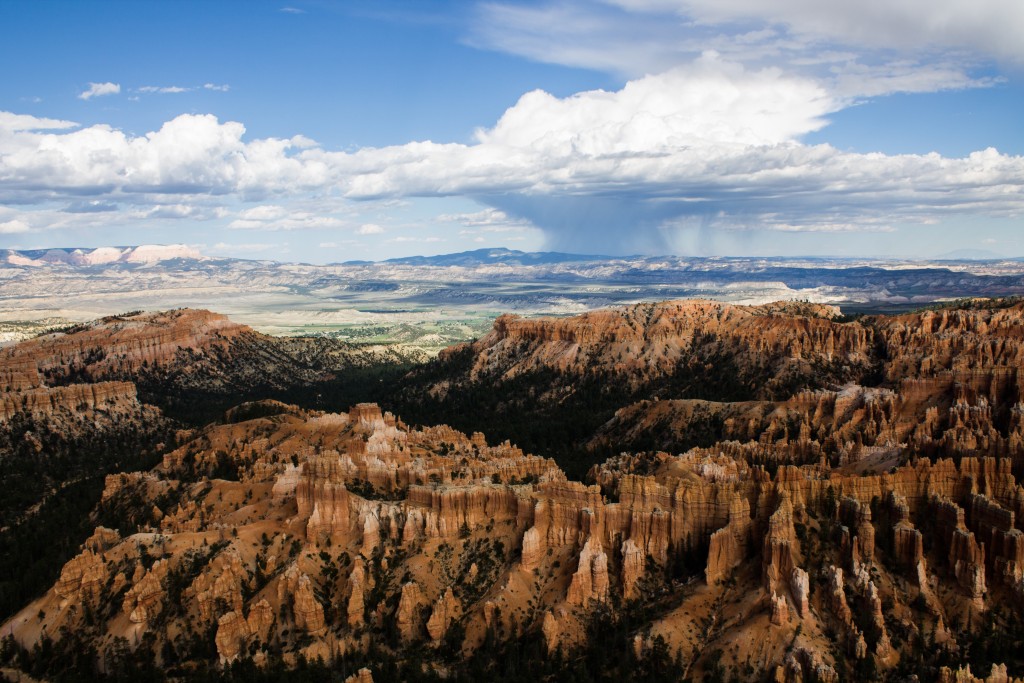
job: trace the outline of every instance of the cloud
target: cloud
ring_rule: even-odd
[[[667,232],[697,229],[705,230],[710,227],[717,231],[736,232],[753,232],[770,231],[774,232],[829,233],[859,232],[874,233],[885,233],[894,232],[895,228],[883,217],[861,217],[858,222],[844,222],[842,215],[819,214],[810,220],[797,216],[787,216],[770,213],[759,214],[756,221],[752,221],[740,215],[731,215],[723,211],[714,216],[700,215],[687,215],[664,222],[658,227]]]
[[[956,0],[878,0],[850,3],[839,0],[784,0],[768,3],[757,0],[609,0],[602,2],[555,0],[543,3],[490,2],[479,5],[466,40],[473,46],[506,52],[542,62],[599,70],[629,78],[667,71],[712,49],[730,60],[753,66],[777,66],[828,82],[852,96],[931,91],[984,86],[987,80],[973,78],[970,72],[994,60],[1024,64],[1024,43],[1018,39],[1024,29],[1024,5],[1010,0],[980,0],[975,4]],[[872,83],[860,78],[867,69],[880,77]],[[868,86],[861,92],[850,92],[856,83]]]
[[[4,222],[0,222],[0,234],[17,234],[29,232],[30,228],[28,224],[23,221],[16,219]]]
[[[117,204],[109,202],[105,202],[97,200],[81,201],[73,202],[62,210],[67,213],[98,213],[115,211],[119,208]]]
[[[862,0],[854,4],[840,0],[778,0],[768,3],[757,0],[608,0],[613,4],[633,12],[671,12],[700,24],[725,25],[753,22],[782,27],[790,34],[807,39],[898,51],[959,48],[1017,62],[1024,62],[1024,44],[1020,39],[1024,26],[1024,5],[1013,0],[973,0],[970,4],[957,0]]]
[[[112,82],[97,83],[89,82],[89,88],[78,95],[78,99],[88,100],[94,97],[119,94],[121,90],[120,85]]]
[[[774,68],[752,72],[709,53],[693,64],[628,82],[618,93],[599,90],[580,93],[566,98],[557,98],[542,91],[529,92],[501,117],[494,129],[477,131],[477,140],[484,144],[517,149],[539,149],[543,154],[618,157],[667,153],[692,144],[720,143],[746,145],[768,145],[783,142],[826,126],[825,116],[842,107],[823,87],[809,79],[789,76]]]
[[[12,132],[19,131],[32,131],[65,129],[78,127],[78,123],[62,120],[36,117],[31,115],[15,114],[8,112],[0,111],[0,131]]]
[[[261,221],[273,221],[284,217],[288,214],[288,210],[284,207],[279,205],[261,205],[255,207],[249,208],[242,211],[238,214],[240,218],[244,220]]]
[[[527,220],[514,218],[502,211],[492,208],[487,208],[477,212],[453,214],[443,214],[437,217],[437,221],[444,223],[454,223],[462,226],[466,229],[460,231],[461,235],[474,235],[480,233],[501,233],[520,232],[537,229],[534,225]]]
[[[560,98],[539,90],[525,94],[490,128],[478,130],[471,144],[420,142],[348,152],[328,151],[304,137],[246,139],[244,125],[206,115],[181,115],[146,135],[131,136],[105,125],[65,130],[75,124],[0,113],[0,202],[46,206],[57,200],[115,203],[144,215],[156,205],[223,207],[259,202],[249,208],[230,211],[229,229],[260,230],[344,229],[367,235],[372,223],[338,216],[346,202],[426,197],[467,197],[488,208],[482,213],[447,217],[471,230],[510,224],[543,229],[549,248],[627,253],[665,250],[667,227],[698,225],[701,229],[821,232],[885,230],[897,224],[934,222],[949,216],[1017,217],[1024,213],[1024,158],[986,149],[966,156],[861,154],[800,142],[804,136],[827,125],[828,117],[851,102],[815,80],[774,67],[749,68],[710,53],[687,65],[629,81],[619,91],[594,90]]]
[[[356,231],[357,234],[362,235],[372,235],[383,234],[385,231],[383,227],[379,225],[371,223],[367,223],[360,226]]]
[[[176,94],[188,92],[193,88],[177,86],[144,86],[137,89],[137,92],[146,93],[169,94]]]
[[[0,198],[40,201],[55,194],[108,196],[124,195],[150,201],[146,194],[192,194],[215,195],[237,194],[248,198],[326,186],[331,180],[322,162],[304,160],[291,155],[292,141],[272,138],[243,142],[244,126],[236,122],[221,123],[211,115],[182,115],[166,123],[158,130],[142,136],[131,136],[103,124],[58,134],[27,129],[46,124],[43,120],[3,115],[0,121],[11,125],[0,138]]]
[[[291,210],[279,205],[261,205],[244,210],[238,213],[237,217],[228,224],[228,229],[259,230],[271,231],[340,228],[347,226],[345,221],[336,217],[322,215],[308,211]]]
[[[301,9],[289,6],[287,6],[280,8],[279,12],[290,14],[304,14],[307,12]]]
[[[221,217],[220,212],[215,209],[212,211],[206,208],[184,203],[168,203],[155,206],[144,211],[144,217],[150,219],[164,219],[177,220],[181,219],[210,220],[217,217]]]
[[[143,86],[135,89],[134,92],[146,94],[178,94],[202,90],[221,92],[228,92],[231,85],[225,84],[206,83],[201,86]]]
[[[436,236],[421,237],[407,236],[398,236],[387,240],[388,243],[436,243],[446,241],[441,238]]]
[[[919,63],[907,60],[890,62],[880,65],[866,65],[852,62],[834,70],[834,76],[829,80],[830,90],[838,97],[848,101],[897,93],[922,93],[990,87],[999,83],[1000,79],[993,77],[971,77],[963,71],[963,64],[941,62],[924,66]]]
[[[550,247],[572,250],[595,249],[612,252],[658,251],[665,248],[664,223],[693,216],[702,224],[730,229],[824,232],[889,229],[893,222],[916,222],[956,213],[1020,215],[1024,202],[1014,195],[1024,189],[1024,160],[988,149],[959,160],[934,155],[897,155],[844,153],[827,145],[802,145],[799,138],[826,125],[827,116],[847,105],[811,79],[788,75],[775,68],[749,70],[708,55],[692,65],[632,81],[617,92],[591,91],[560,99],[540,91],[525,94],[491,129],[479,131],[473,146],[420,143],[354,153],[358,171],[344,181],[349,197],[468,195],[511,218],[524,220],[544,230]]]
[[[210,248],[210,252],[223,253],[231,254],[232,253],[257,253],[279,248],[283,245],[268,243],[246,243],[236,244],[223,242],[219,242]]]

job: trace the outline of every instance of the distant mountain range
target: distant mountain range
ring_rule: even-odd
[[[231,261],[244,259],[207,257],[194,247],[183,244],[159,245],[118,246],[92,248],[78,248],[74,247],[28,250],[0,250],[0,262],[18,266],[40,266],[60,264],[86,267],[115,264],[150,264],[177,259]],[[529,266],[634,259],[643,257],[618,257],[550,252],[527,252],[502,248],[493,248],[430,256],[409,256],[378,261],[358,260],[327,264],[331,266],[363,266],[381,264],[403,266],[456,267],[475,267],[485,265],[501,265]]]
[[[990,250],[982,249],[960,249],[940,254],[936,260],[951,260],[955,261],[966,260],[1004,260],[1006,258]]]
[[[561,263],[624,260],[643,257],[616,257],[600,255],[589,255],[558,252],[526,252],[504,248],[491,248],[474,250],[456,253],[431,256],[415,256],[389,259],[382,262],[388,264],[418,266],[434,266],[443,267],[450,266],[473,267],[483,265],[505,264],[512,265],[547,265]],[[349,261],[342,265],[366,265],[374,262],[368,261]]]
[[[669,262],[677,266],[682,263],[716,262],[725,263],[785,263],[865,265],[883,266],[890,263],[924,265],[938,262],[1021,261],[1019,257],[1005,257],[989,250],[969,249],[945,253],[932,259],[896,259],[805,257],[693,257],[673,255],[655,256],[615,256],[558,252],[527,252],[505,248],[487,248],[447,254],[401,257],[378,261],[358,260],[331,263],[322,267],[364,267],[369,266],[450,267],[471,268],[499,265],[527,267],[579,263],[613,263],[618,265]],[[185,260],[226,262],[251,260],[205,256],[197,248],[183,244],[147,245],[88,248],[71,247],[28,250],[0,250],[0,263],[16,266],[42,266],[59,264],[86,267],[116,264],[148,265],[180,259]]]
[[[244,259],[222,258],[213,258],[203,255],[197,248],[186,245],[141,245],[137,246],[87,248],[75,247],[55,247],[50,249],[0,250],[0,264],[36,266],[59,264],[83,266],[108,265],[115,263],[149,264],[178,259],[231,261]],[[356,266],[377,264],[446,267],[452,266],[473,267],[484,265],[549,265],[557,263],[583,263],[595,261],[628,260],[642,257],[618,257],[593,254],[568,254],[560,252],[524,252],[512,249],[499,248],[495,249],[479,249],[451,254],[441,254],[434,256],[406,256],[378,261],[355,260],[328,264],[335,266]]]

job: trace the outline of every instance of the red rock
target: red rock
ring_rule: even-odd
[[[728,573],[745,559],[749,542],[750,526],[750,506],[746,500],[738,495],[731,504],[728,525],[714,532],[710,538],[708,561],[705,576],[708,584],[713,584]]]
[[[155,617],[162,610],[165,593],[161,580],[167,575],[169,568],[168,560],[157,560],[149,571],[143,571],[140,579],[133,578],[133,585],[125,595],[122,605],[123,612],[128,614],[132,623],[145,624]],[[141,563],[137,568],[137,573],[141,567]]]
[[[427,630],[436,645],[440,642],[446,633],[451,622],[461,616],[461,605],[459,601],[449,587],[435,604],[430,618],[427,623]]]
[[[789,613],[788,604],[784,596],[773,593],[769,596],[770,604],[770,619],[771,623],[777,626],[784,625],[789,622]]]
[[[623,558],[622,562],[623,590],[624,596],[627,600],[638,597],[638,584],[644,573],[645,567],[645,557],[643,552],[632,539],[627,539],[623,544],[621,552]]]
[[[794,567],[791,574],[790,587],[796,608],[797,617],[804,618],[809,617],[809,598],[810,594],[809,579],[807,572],[798,567]]]
[[[404,642],[411,642],[417,638],[422,627],[419,617],[419,610],[423,600],[423,596],[417,584],[413,582],[408,582],[402,586],[401,597],[396,615],[396,619],[398,630]]]
[[[216,647],[222,663],[226,663],[235,659],[241,651],[245,641],[249,635],[248,624],[240,612],[230,611],[221,616],[218,621],[218,626],[215,638]]]
[[[573,575],[566,600],[569,604],[586,606],[591,600],[603,601],[607,599],[609,586],[608,569],[608,561],[607,556],[597,541],[592,537],[587,540],[579,557],[579,562],[577,570]]]
[[[347,614],[349,626],[355,628],[363,624],[364,620],[364,602],[365,580],[365,571],[361,559],[356,558],[354,562],[352,571],[349,578],[351,589],[350,596],[347,605]]]
[[[345,683],[374,683],[374,681],[371,670],[365,667],[360,669],[357,673],[350,676],[345,679]]]
[[[788,497],[783,497],[769,520],[768,530],[764,540],[762,566],[766,590],[770,593],[777,593],[783,581],[787,581],[795,565],[793,557],[794,547],[796,542],[792,508]]]

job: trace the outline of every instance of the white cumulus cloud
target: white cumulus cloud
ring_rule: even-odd
[[[30,228],[28,224],[18,219],[8,221],[0,222],[0,234],[12,234],[25,233],[30,231]]]
[[[123,194],[139,197],[147,193],[190,194],[243,194],[248,197],[323,186],[330,181],[325,167],[319,162],[306,162],[288,153],[294,145],[288,140],[270,138],[243,142],[244,126],[236,122],[220,122],[212,115],[182,115],[165,123],[160,129],[141,136],[131,136],[105,125],[96,125],[60,134],[24,129],[33,122],[17,119],[15,130],[0,128],[0,196],[11,195],[23,190],[30,196],[42,198],[49,192],[104,195]]]
[[[78,123],[62,120],[36,117],[31,115],[17,114],[0,111],[0,131],[12,132],[17,131],[33,131],[67,129],[78,127]]]
[[[228,224],[228,229],[243,230],[259,230],[272,231],[341,228],[346,226],[346,222],[339,218],[327,215],[322,215],[308,211],[290,210],[284,207],[275,205],[263,205],[241,211],[236,218]]]
[[[108,82],[99,83],[89,82],[89,88],[77,95],[79,99],[88,100],[95,97],[118,94],[120,93],[121,89],[120,85],[116,83]]]

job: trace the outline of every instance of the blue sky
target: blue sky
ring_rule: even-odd
[[[671,253],[702,255],[817,255],[931,257],[956,250],[981,250],[1004,256],[1024,256],[1024,4],[1013,0],[863,0],[778,0],[768,11],[756,0],[551,0],[544,2],[72,2],[3,0],[0,85],[0,248],[187,242],[208,254],[320,262],[451,252],[489,246],[608,253]]]

